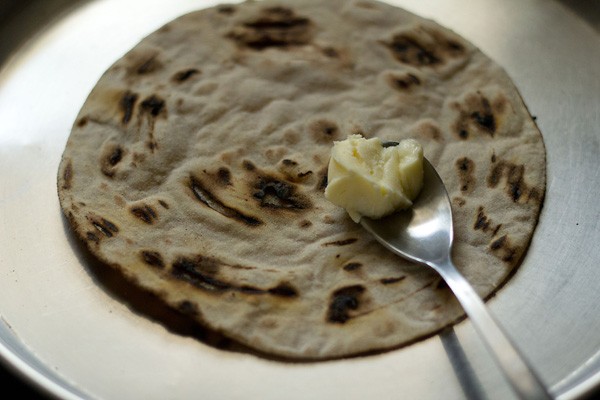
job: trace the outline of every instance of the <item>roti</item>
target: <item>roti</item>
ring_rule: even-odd
[[[356,133],[393,142],[412,137],[423,145],[425,157],[434,165],[447,186],[454,213],[455,239],[453,261],[482,297],[487,298],[504,283],[523,258],[535,228],[545,192],[545,150],[541,134],[506,71],[469,42],[435,22],[386,4],[368,0],[265,1],[213,7],[181,16],[149,35],[108,69],[91,92],[74,123],[58,171],[58,191],[61,207],[73,230],[103,264],[197,322],[263,353],[297,359],[327,359],[397,348],[433,334],[464,316],[461,307],[437,274],[393,255],[350,219],[345,211],[324,199],[331,143]]]

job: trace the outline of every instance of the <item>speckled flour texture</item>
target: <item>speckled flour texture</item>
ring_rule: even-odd
[[[519,263],[534,231],[545,192],[545,151],[541,135],[507,74],[473,45],[438,24],[389,5],[372,1],[318,0],[266,1],[214,7],[182,16],[145,38],[103,75],[84,104],[74,124],[58,171],[58,191],[61,207],[74,230],[99,260],[193,319],[255,349],[278,356],[311,359],[340,357],[393,348],[432,334],[463,315],[452,294],[435,273],[392,255],[338,208],[323,198],[331,143],[356,133],[385,140],[417,139],[448,187],[455,218],[454,261],[481,296],[489,296]]]

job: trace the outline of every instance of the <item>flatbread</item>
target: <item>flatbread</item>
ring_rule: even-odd
[[[105,72],[87,99],[72,128],[58,172],[58,192],[62,209],[73,229],[99,260],[193,319],[261,352],[292,358],[325,359],[395,348],[435,333],[464,315],[451,292],[435,273],[392,255],[323,195],[332,141],[357,133],[386,140],[417,139],[447,185],[454,212],[455,232],[454,261],[482,297],[490,297],[522,259],[535,227],[545,192],[545,151],[541,135],[512,82],[502,68],[467,41],[436,23],[383,3],[364,0],[252,1],[237,5],[223,5],[182,16],[149,35]]]

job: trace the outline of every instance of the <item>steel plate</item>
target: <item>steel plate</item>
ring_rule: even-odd
[[[49,396],[67,399],[93,398],[98,399],[139,398],[148,399],[221,398],[234,399],[409,398],[432,399],[488,398],[511,399],[512,393],[467,320],[444,333],[399,350],[373,356],[320,363],[286,363],[264,359],[248,353],[220,350],[190,335],[174,332],[119,297],[109,280],[99,280],[92,263],[78,247],[61,214],[56,193],[56,175],[60,157],[79,107],[104,70],[147,34],[181,14],[217,3],[213,1],[171,0],[122,0],[68,1],[0,2],[2,18],[11,12],[15,20],[0,19],[0,294],[0,357],[9,369]],[[581,17],[560,1],[429,0],[419,2],[400,0],[390,2],[439,22],[461,34],[506,68],[516,83],[544,135],[548,159],[548,188],[541,218],[530,249],[521,268],[488,304],[559,399],[575,399],[597,395],[600,379],[600,313],[597,304],[600,288],[600,187],[600,35],[597,30],[599,13],[597,2]]]

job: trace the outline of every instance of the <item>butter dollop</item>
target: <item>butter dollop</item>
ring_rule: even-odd
[[[334,142],[328,168],[328,182],[325,192],[325,197],[333,203],[346,209],[353,221],[358,223],[362,216],[377,219],[392,213],[397,210],[411,207],[413,201],[419,193],[423,184],[423,149],[419,142],[413,139],[406,139],[401,141],[395,146],[384,147],[382,141],[378,138],[366,139],[360,135],[351,135],[345,140]]]

